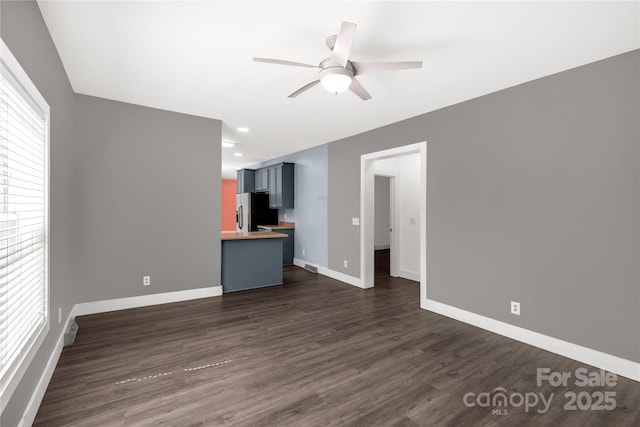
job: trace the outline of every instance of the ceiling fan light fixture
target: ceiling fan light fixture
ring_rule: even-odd
[[[341,67],[333,67],[324,69],[320,73],[320,77],[321,83],[326,90],[335,94],[343,92],[349,88],[351,84],[353,73],[348,69]]]
[[[372,97],[355,76],[379,72],[422,68],[422,61],[382,62],[354,62],[350,60],[351,48],[357,24],[349,22],[343,22],[337,35],[330,35],[326,40],[326,44],[332,54],[320,62],[317,66],[309,64],[277,59],[253,57],[253,61],[273,64],[320,69],[318,79],[306,84],[290,94],[288,98],[294,98],[321,83],[327,91],[336,94],[349,90],[365,102]]]

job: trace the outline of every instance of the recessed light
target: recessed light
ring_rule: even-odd
[[[236,129],[240,132],[248,132],[249,130],[249,128],[245,127],[239,127]]]
[[[236,145],[234,143],[229,141],[224,141],[224,139],[221,143],[221,146],[224,148],[232,148]]]
[[[239,152],[235,152],[233,155],[237,157],[241,157],[243,154]]]

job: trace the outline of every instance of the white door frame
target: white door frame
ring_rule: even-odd
[[[374,171],[374,176],[380,176],[389,178],[389,205],[390,213],[389,217],[390,233],[390,276],[395,277],[399,277],[399,247],[399,235],[397,207],[397,177],[395,172],[378,169]]]
[[[361,230],[360,237],[360,263],[361,267],[360,276],[362,288],[371,288],[374,284],[374,183],[375,176],[374,162],[378,160],[396,157],[409,154],[420,153],[420,223],[421,227],[420,234],[420,301],[426,301],[427,291],[427,264],[426,259],[427,249],[427,141],[361,155],[361,188],[360,221]]]

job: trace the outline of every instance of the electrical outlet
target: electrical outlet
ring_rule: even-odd
[[[302,249],[302,256],[305,256],[305,251],[306,250]]]
[[[344,268],[348,268],[348,261],[346,260],[344,260],[343,263]]]
[[[409,224],[412,225],[416,225],[416,218],[409,218]]]
[[[143,286],[149,286],[151,283],[150,276],[143,276]]]
[[[59,307],[58,312],[58,325],[62,324],[61,323],[62,316],[61,307]]]
[[[356,226],[360,225],[360,219],[358,218],[352,218],[352,225],[356,225]]]
[[[519,302],[511,301],[511,314],[518,315],[520,315],[520,304]]]
[[[284,215],[284,219],[288,219],[288,215],[285,211]]]

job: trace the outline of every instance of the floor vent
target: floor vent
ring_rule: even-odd
[[[317,267],[310,264],[305,264],[305,265],[304,269],[308,271],[313,273],[317,273]]]
[[[71,320],[71,321],[68,332],[64,334],[64,346],[72,345],[74,343],[78,329],[78,326],[75,320]]]

